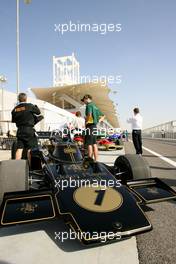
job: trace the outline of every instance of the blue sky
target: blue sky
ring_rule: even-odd
[[[31,5],[26,5],[23,0],[20,0],[20,87],[23,92],[29,87],[46,87],[52,85],[52,55],[59,56],[70,55],[73,51],[81,65],[81,75],[122,75],[122,83],[119,85],[113,85],[110,87],[118,92],[115,96],[113,93],[113,99],[118,105],[118,109],[121,125],[126,128],[126,120],[131,114],[132,110],[135,106],[139,106],[144,119],[144,127],[149,127],[153,125],[168,121],[176,118],[175,107],[176,91],[175,87],[176,79],[176,0],[91,0],[87,1],[79,0],[32,0]],[[8,80],[6,88],[11,91],[16,91],[16,0],[0,0],[0,74],[4,74]],[[122,26],[122,32],[108,32],[104,35],[94,32],[81,33],[69,32],[62,35],[54,31],[54,24],[68,23],[70,20],[75,23],[118,24],[119,22]]]

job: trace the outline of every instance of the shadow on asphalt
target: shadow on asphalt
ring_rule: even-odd
[[[63,241],[62,242],[60,238],[55,239],[56,235],[61,234],[69,234],[69,229],[61,218],[57,220],[45,221],[43,222],[31,224],[18,225],[11,227],[5,227],[0,229],[0,237],[22,234],[30,232],[42,231],[46,232],[46,233],[49,237],[59,248],[65,252],[73,252],[90,249],[90,248],[101,247],[106,246],[106,243],[101,243],[93,245],[86,246],[82,244],[81,243],[78,239],[72,239],[68,238]],[[121,241],[123,240],[115,240],[115,241],[108,242],[108,244],[117,243]],[[130,236],[129,238],[123,239],[124,240],[130,239]]]
[[[149,212],[154,211],[154,209],[150,207],[148,206],[150,205],[143,205],[145,204],[141,205],[140,206],[144,212]]]
[[[160,167],[158,166],[150,166],[151,169],[166,170],[170,170],[172,171],[176,170],[176,168]]]
[[[0,264],[13,264],[5,261],[0,260]]]
[[[163,180],[167,185],[172,186],[176,186],[176,179],[162,178],[162,182]]]

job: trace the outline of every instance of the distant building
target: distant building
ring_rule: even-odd
[[[69,85],[60,87],[60,86],[55,87],[39,88],[33,88],[31,89],[38,99],[43,100],[55,105],[68,111],[74,113],[77,111],[81,111],[83,117],[85,113],[85,106],[81,104],[81,100],[85,94],[89,94],[93,96],[93,100],[99,109],[105,114],[106,118],[104,125],[108,128],[118,128],[120,127],[116,110],[116,108],[112,101],[110,100],[109,95],[110,90],[107,85],[102,85],[102,83],[83,83],[85,84]]]
[[[38,105],[41,111],[42,115],[44,115],[44,119],[35,126],[36,130],[40,131],[41,130],[50,130],[62,128],[65,123],[70,122],[75,118],[74,114],[71,113],[54,105],[44,101],[33,98],[28,97],[28,102]],[[4,90],[4,109],[3,118],[0,119],[0,132],[3,132],[3,134],[7,133],[8,130],[17,130],[15,123],[11,123],[11,112],[12,110],[15,106],[17,102],[17,98],[16,93],[13,93],[6,90]],[[0,112],[0,116],[2,116],[2,109]],[[0,110],[1,108],[1,99],[0,101]]]

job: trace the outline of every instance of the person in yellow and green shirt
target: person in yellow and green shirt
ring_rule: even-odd
[[[98,159],[98,155],[97,138],[97,124],[102,121],[103,121],[105,117],[104,115],[92,101],[92,96],[88,94],[84,96],[81,101],[85,103],[86,104],[86,108],[85,115],[86,115],[85,120],[86,129],[85,134],[85,143],[88,147],[88,154],[89,158],[94,158],[95,163]]]

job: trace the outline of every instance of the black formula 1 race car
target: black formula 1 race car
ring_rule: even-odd
[[[106,242],[126,237],[151,230],[152,226],[143,209],[143,205],[176,198],[176,192],[158,178],[151,178],[150,168],[147,163],[141,156],[135,155],[129,155],[119,156],[116,160],[113,167],[108,166],[104,163],[96,162],[87,158],[83,158],[77,144],[68,141],[63,143],[62,138],[55,133],[45,132],[38,132],[39,141],[43,141],[36,149],[31,150],[31,159],[30,166],[26,160],[15,161],[15,160],[2,161],[0,167],[0,198],[2,201],[0,211],[0,227],[6,227],[18,224],[37,222],[62,217],[67,225],[68,224],[81,242],[86,245],[100,243],[106,239]]]

